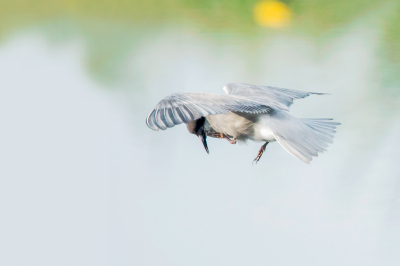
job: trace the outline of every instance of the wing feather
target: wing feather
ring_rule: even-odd
[[[169,128],[174,126],[173,117],[170,112],[172,110],[172,106],[168,106],[168,107],[163,109],[162,112],[162,117],[163,121],[165,121],[166,126]]]
[[[149,127],[154,130],[158,130],[159,127],[158,126],[156,123],[155,118],[155,114],[156,110],[154,109],[149,115],[146,122]]]
[[[164,109],[160,109],[156,110],[155,116],[155,120],[156,124],[159,128],[163,130],[167,129],[167,128],[163,120],[162,119],[161,114],[163,110]]]
[[[175,93],[161,100],[147,118],[146,123],[151,129],[156,130],[160,129],[164,130],[170,127],[183,123],[188,123],[194,120],[211,115],[222,114],[232,112],[240,112],[256,114],[261,113],[267,113],[271,112],[275,106],[271,107],[261,102],[238,95],[222,95],[199,93]]]
[[[299,99],[304,98],[312,94],[319,95],[323,95],[326,93],[321,93],[307,92],[295,90],[274,87],[268,86],[258,86],[249,84],[241,83],[229,83],[222,89],[229,95],[240,95],[246,97],[250,99],[256,99],[260,101],[264,102],[269,105],[283,105],[287,107],[290,107],[295,99]],[[280,109],[285,110],[282,106]]]

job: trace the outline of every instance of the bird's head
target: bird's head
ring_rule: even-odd
[[[206,138],[207,137],[204,129],[205,119],[206,118],[202,117],[200,119],[194,120],[187,124],[187,128],[190,133],[197,135],[202,142],[202,143],[207,153],[209,153]]]

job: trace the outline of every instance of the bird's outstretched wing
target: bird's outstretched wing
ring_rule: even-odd
[[[272,100],[273,104],[281,103],[288,107],[292,104],[294,99],[299,99],[304,98],[312,94],[320,95],[324,95],[327,93],[322,93],[306,92],[295,90],[274,87],[268,86],[258,86],[249,84],[241,83],[229,83],[223,88],[227,95],[239,95],[251,99],[270,104]]]
[[[256,114],[261,113],[267,113],[272,112],[273,107],[269,106],[264,103],[238,95],[221,95],[202,93],[175,93],[161,100],[147,118],[146,123],[148,127],[154,130],[162,129],[163,130],[182,123],[188,123],[201,117],[205,117],[211,115],[222,114],[232,112],[240,112]]]

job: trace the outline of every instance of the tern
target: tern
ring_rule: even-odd
[[[325,95],[326,93],[305,92],[301,91],[267,86],[259,86],[241,83],[229,83],[222,88],[227,95],[183,92],[170,95],[159,102],[146,119],[147,126],[154,130],[164,130],[180,124],[185,123],[189,132],[199,137],[207,153],[209,153],[206,137],[226,139],[232,144],[242,141],[250,140],[264,143],[253,162],[258,162],[265,150],[268,143],[276,141],[290,154],[309,164],[313,157],[326,150],[328,144],[332,142],[336,127],[341,123],[333,122],[331,118],[296,118],[289,113],[289,108],[295,99],[300,99],[312,95]]]

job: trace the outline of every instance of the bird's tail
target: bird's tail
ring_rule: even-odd
[[[310,128],[314,131],[314,133],[318,134],[321,136],[325,136],[331,138],[329,139],[333,139],[333,134],[336,133],[336,127],[342,123],[331,121],[334,119],[330,118],[300,118],[301,121]]]
[[[318,156],[318,153],[325,151],[328,144],[333,142],[334,133],[336,133],[335,129],[341,123],[334,122],[329,118],[323,118],[315,119],[307,118],[299,119],[289,115],[288,113],[281,113],[280,116],[288,123],[280,123],[280,125],[276,124],[274,135],[276,139],[284,149],[294,156],[307,163],[311,161],[313,156]]]

